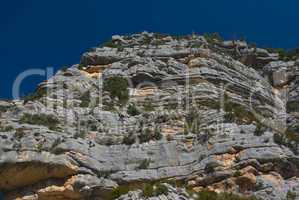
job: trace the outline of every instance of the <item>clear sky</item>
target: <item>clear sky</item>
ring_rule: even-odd
[[[81,54],[91,47],[95,46],[110,38],[114,34],[128,34],[145,30],[149,31],[176,34],[181,34],[213,32],[218,32],[227,39],[244,36],[250,41],[264,47],[277,47],[290,48],[299,47],[299,10],[299,0],[174,0],[70,0],[0,0],[0,98],[10,98],[12,84],[19,73],[27,69],[53,67],[57,70],[62,66],[69,66],[79,62]],[[35,89],[37,84],[46,78],[37,76],[26,79],[22,87],[22,94],[27,94]]]

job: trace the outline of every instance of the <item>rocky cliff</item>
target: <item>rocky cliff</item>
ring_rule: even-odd
[[[63,199],[68,200],[107,200],[111,199],[128,200],[150,199],[155,200],[249,199],[279,200],[284,199],[299,199],[299,158],[298,154],[299,130],[299,61],[295,55],[286,61],[279,53],[255,47],[243,41],[223,41],[214,35],[199,36],[195,35],[178,37],[144,32],[128,36],[113,36],[112,40],[83,54],[80,64],[58,71],[56,75],[39,85],[35,93],[20,100],[0,102],[1,119],[0,130],[0,189],[4,194],[6,199],[37,200]]]

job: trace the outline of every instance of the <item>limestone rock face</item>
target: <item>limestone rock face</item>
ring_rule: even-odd
[[[39,200],[63,199],[70,200],[92,199],[105,200],[109,199],[130,200],[184,200],[195,199],[203,192],[209,191],[220,193],[227,192],[246,197],[254,196],[258,199],[274,200],[285,199],[287,195],[299,197],[299,159],[298,155],[299,127],[299,96],[298,61],[279,61],[279,56],[264,49],[255,48],[242,41],[218,41],[196,35],[177,37],[145,32],[128,36],[113,36],[112,40],[101,47],[97,47],[83,54],[80,64],[58,71],[56,75],[40,84],[35,94],[27,97],[23,100],[0,101],[0,189],[6,199]],[[149,191],[146,184],[159,184],[158,190],[154,189],[151,197],[145,196]],[[185,188],[192,189],[191,195],[186,192]]]

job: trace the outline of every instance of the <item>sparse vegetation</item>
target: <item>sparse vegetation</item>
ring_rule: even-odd
[[[230,193],[219,193],[219,194],[215,192],[206,191],[202,191],[196,194],[199,196],[195,199],[198,200],[258,200],[254,197],[243,197]]]
[[[127,135],[123,138],[123,142],[122,143],[126,145],[132,145],[136,142],[136,138],[133,134],[129,134]]]
[[[234,172],[236,173],[233,174],[234,177],[240,177],[242,175],[241,171],[238,170]]]
[[[281,134],[277,133],[273,135],[273,139],[276,144],[285,146],[291,149],[294,153],[294,154],[298,155],[299,153],[298,147],[299,143],[299,138],[298,133],[286,130],[285,134]]]
[[[135,116],[140,114],[140,112],[134,103],[133,103],[129,105],[128,108],[127,113],[132,116]]]
[[[41,98],[47,94],[47,89],[45,88],[38,88],[35,92],[24,97],[23,96],[24,104],[25,104],[31,101],[33,101],[37,100]]]
[[[122,45],[118,44],[119,43],[114,42],[111,40],[110,40],[106,42],[101,45],[103,47],[117,48],[119,51],[123,50],[123,49]]]
[[[82,64],[80,64],[76,67],[80,70],[84,70],[85,66]]]
[[[221,37],[219,33],[205,33],[204,36],[207,41],[207,42],[212,44],[214,43],[223,41],[223,38]]]
[[[151,129],[147,128],[138,136],[139,138],[140,143],[144,143],[148,142],[152,140],[161,140],[163,137],[163,135],[162,135],[160,130],[157,126],[153,132]]]
[[[91,100],[91,98],[90,91],[87,91],[83,93],[79,99],[81,100],[80,107],[85,107],[83,108],[89,107]]]
[[[32,114],[26,113],[21,117],[20,122],[25,124],[40,125],[48,127],[51,130],[57,130],[57,127],[59,123],[59,121],[56,117],[52,115],[40,114]]]
[[[158,141],[159,139],[160,141],[163,137],[163,134],[162,136],[161,131],[159,127],[156,127],[154,133],[153,138]]]
[[[15,138],[19,140],[24,137],[26,133],[25,132],[24,128],[18,128],[17,130],[16,128],[15,137]]]
[[[145,184],[142,191],[143,191],[143,196],[147,198],[154,196],[154,189],[152,184]]]
[[[295,200],[297,196],[295,192],[289,191],[287,193],[286,200]]]
[[[265,130],[264,126],[260,123],[257,123],[256,128],[254,132],[254,135],[257,136],[262,136],[263,135]]]
[[[157,184],[155,187],[155,192],[154,190],[155,196],[159,196],[165,194],[163,195],[168,195],[168,191],[169,192],[167,187],[165,185],[161,184]]]
[[[124,185],[125,186],[120,186],[114,189],[113,189],[108,198],[109,200],[113,200],[118,198],[123,195],[127,194],[130,190],[130,188],[128,186]]]
[[[228,95],[225,94],[224,99],[224,110],[226,113],[224,117],[224,120],[227,122],[234,122],[240,124],[241,124],[245,123],[250,124],[255,121],[258,122],[258,121],[254,115],[249,111],[245,109],[245,107],[232,101],[232,99],[230,99]]]
[[[282,48],[267,48],[268,51],[272,53],[278,53],[279,55],[280,60],[287,61],[294,60],[298,58],[299,56],[299,48],[294,49],[290,50],[286,50]]]
[[[13,127],[9,125],[7,126],[5,126],[0,123],[0,132],[9,132],[13,130]]]
[[[163,195],[168,195],[169,190],[168,189],[165,185],[159,183],[155,185],[153,184],[148,184],[150,183],[146,184],[145,184],[142,191],[143,191],[143,196],[147,198],[149,198],[155,196],[159,196],[165,194]]]
[[[126,104],[129,98],[128,82],[125,78],[119,77],[111,77],[113,78],[106,79],[104,82],[104,91],[110,92],[109,93],[111,98],[115,100],[122,106]]]
[[[199,132],[199,130],[200,126],[199,128],[200,123],[199,119],[199,115],[196,109],[191,109],[189,113],[187,115],[185,119],[184,129],[184,133],[187,134],[189,134],[191,132],[195,134]]]
[[[150,159],[144,159],[136,169],[140,169],[138,170],[144,169],[148,169],[149,165],[150,165],[151,161]]]
[[[287,105],[287,112],[299,112],[299,102],[295,101],[293,102],[288,102]]]
[[[154,106],[151,99],[147,98],[146,97],[143,107],[144,111],[149,112],[156,110],[154,108]]]
[[[85,138],[87,134],[85,130],[80,130],[76,131],[76,133],[74,135],[75,140],[76,139],[80,138],[84,139]]]

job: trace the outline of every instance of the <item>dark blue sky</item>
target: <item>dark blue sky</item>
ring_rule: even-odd
[[[140,32],[144,30],[174,34],[188,34],[194,32],[200,33],[211,32],[220,32],[226,39],[244,36],[249,40],[256,43],[260,46],[290,48],[299,47],[299,11],[299,0],[183,0],[92,0],[0,0],[0,7],[0,98],[10,98],[12,85],[16,76],[21,72],[30,68],[45,68],[51,66],[57,70],[62,66],[68,66],[79,62],[81,54],[91,47],[95,46],[108,39],[114,34],[125,34]],[[22,95],[34,90],[37,84],[46,78],[37,76],[26,79],[22,86]]]

